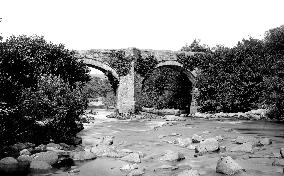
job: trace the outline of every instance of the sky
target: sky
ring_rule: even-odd
[[[284,24],[284,0],[0,0],[0,18],[2,18],[0,25],[0,32],[4,37],[23,34],[32,35],[43,35],[46,39],[55,43],[63,43],[68,49],[115,49],[133,47],[144,49],[179,50],[183,46],[192,42],[194,38],[200,39],[202,43],[211,46],[218,44],[222,44],[226,46],[233,46],[243,38],[250,36],[257,38],[263,37],[264,32],[270,29]]]

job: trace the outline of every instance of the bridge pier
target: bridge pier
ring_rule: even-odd
[[[135,111],[135,92],[134,79],[135,75],[134,70],[134,66],[133,68],[134,63],[132,61],[132,65],[131,68],[129,72],[126,76],[121,76],[119,80],[119,85],[117,91],[117,107],[116,107],[120,114],[121,113],[134,113]]]

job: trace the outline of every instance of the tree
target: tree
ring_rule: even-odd
[[[0,65],[0,100],[9,104],[17,104],[19,100],[19,96],[23,88],[29,88],[36,89],[38,79],[39,79],[42,74],[50,74],[59,76],[72,87],[76,87],[77,84],[83,84],[89,80],[88,67],[84,64],[76,59],[73,51],[70,51],[64,48],[64,45],[60,44],[58,45],[46,42],[43,37],[35,36],[27,36],[23,35],[21,36],[12,36],[5,41],[1,43],[0,50],[0,56],[1,60]]]
[[[81,93],[84,85],[89,80],[88,67],[77,59],[74,52],[64,48],[62,44],[57,45],[50,42],[46,42],[43,37],[21,35],[23,36],[12,36],[6,40],[0,43],[0,116],[1,122],[0,127],[0,145],[8,145],[16,141],[29,142],[45,142],[52,139],[58,142],[71,142],[74,136],[82,127],[78,120],[80,115],[87,106],[86,97]],[[5,136],[9,136],[8,140]]]
[[[186,44],[186,46],[182,47],[181,50],[182,51],[199,52],[207,52],[209,49],[210,48],[206,45],[202,45],[200,44],[201,40],[199,39],[194,39],[192,43],[189,45]]]
[[[263,78],[262,74],[264,61],[264,43],[260,40],[250,38],[250,39],[239,42],[238,45],[232,48],[227,48],[222,46],[216,47],[215,51],[208,54],[198,67],[201,71],[197,79],[197,83],[196,85],[199,90],[199,96],[197,100],[201,107],[201,111],[215,111],[232,112],[247,111],[257,107],[261,102],[261,98],[263,91]]]
[[[266,61],[265,66],[266,64],[266,69],[264,73],[264,83],[265,89],[263,98],[266,106],[270,109],[268,116],[271,118],[280,119],[284,119],[284,88],[283,90],[284,84],[284,25],[268,30],[265,34],[264,42],[265,42]]]

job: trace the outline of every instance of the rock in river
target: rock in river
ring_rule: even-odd
[[[80,160],[78,161],[89,160],[96,159],[97,156],[95,156],[97,155],[89,151],[77,151],[79,152],[74,152],[71,154],[71,158],[74,160]]]
[[[214,138],[211,138],[207,139],[203,141],[201,141],[199,145],[196,146],[195,151],[197,153],[213,152],[218,150],[219,149],[219,145],[218,141]]]
[[[45,161],[33,160],[30,165],[30,169],[32,173],[42,174],[47,173],[52,169],[50,168],[52,168],[50,164],[46,163]]]
[[[195,133],[192,137],[192,142],[195,143],[200,143],[203,139],[203,137],[196,134]]]
[[[58,155],[57,153],[52,151],[47,151],[49,152],[43,152],[37,153],[34,155],[33,156],[34,159],[33,160],[39,161],[43,161],[51,165],[55,164],[58,160]]]
[[[141,162],[140,155],[137,153],[131,153],[121,158],[121,160],[130,162],[139,163]]]
[[[160,158],[160,160],[165,161],[179,161],[185,159],[184,155],[182,153],[169,150]]]
[[[218,160],[216,168],[216,172],[218,173],[222,173],[228,175],[233,175],[240,172],[244,171],[244,169],[229,156],[225,157],[222,157]]]
[[[12,172],[16,170],[18,166],[18,162],[15,158],[11,157],[6,157],[0,160],[0,170],[3,171],[8,172],[6,173]]]

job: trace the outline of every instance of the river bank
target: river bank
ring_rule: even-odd
[[[48,171],[48,175],[66,175],[99,176],[106,175],[110,176],[119,175],[177,175],[188,174],[218,176],[223,175],[220,170],[221,162],[225,156],[230,156],[235,163],[234,168],[227,166],[231,170],[243,175],[265,175],[274,176],[283,174],[283,165],[284,161],[280,153],[280,149],[284,146],[284,125],[272,122],[244,120],[232,120],[225,118],[221,120],[217,120],[212,118],[184,117],[169,115],[162,116],[145,113],[128,120],[121,120],[105,118],[112,112],[100,111],[95,115],[91,115],[93,120],[88,123],[84,123],[85,129],[77,135],[82,138],[82,145],[72,150],[65,150],[65,159],[71,158],[73,162],[70,167],[62,167],[54,168]],[[62,156],[59,152],[53,149],[53,152],[57,152],[58,156],[57,160],[63,161]]]

